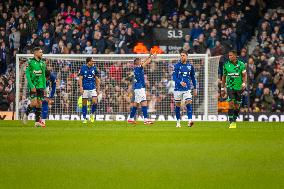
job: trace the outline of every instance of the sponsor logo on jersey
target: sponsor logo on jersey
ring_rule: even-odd
[[[228,73],[228,76],[233,77],[239,77],[239,73]]]
[[[34,70],[33,73],[37,76],[41,76],[42,74],[42,70],[37,70],[39,71]]]

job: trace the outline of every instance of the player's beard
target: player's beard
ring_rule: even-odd
[[[37,55],[39,56],[35,56],[40,60],[42,59],[42,55]]]

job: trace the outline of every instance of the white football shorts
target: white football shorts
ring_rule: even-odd
[[[97,97],[97,94],[96,89],[92,89],[94,90],[84,90],[83,93],[82,98],[84,99],[88,98]]]
[[[146,101],[146,92],[145,88],[140,88],[142,89],[135,89],[134,91],[134,95],[133,102],[139,103],[143,101]]]
[[[182,101],[182,100],[184,101],[188,100],[192,100],[192,97],[191,90],[187,90],[189,91],[174,91],[174,100],[177,101]]]

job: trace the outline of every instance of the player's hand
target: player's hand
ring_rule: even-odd
[[[157,56],[157,52],[155,50],[155,52],[151,54],[152,59],[153,58],[156,58]]]
[[[31,92],[36,93],[36,88],[32,88],[31,91]]]
[[[188,85],[184,82],[180,82],[180,84],[184,87],[186,87]]]
[[[197,95],[197,89],[194,89],[193,94],[196,98]]]
[[[80,87],[80,94],[83,95],[83,91],[84,93],[83,88],[83,87]]]

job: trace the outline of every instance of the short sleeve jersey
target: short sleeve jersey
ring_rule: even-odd
[[[246,69],[245,64],[241,61],[239,60],[238,59],[236,64],[234,64],[230,61],[229,60],[224,64],[223,69],[223,74],[226,75],[226,87],[229,89],[237,90],[241,90],[242,89],[242,85],[243,81],[242,74]]]

